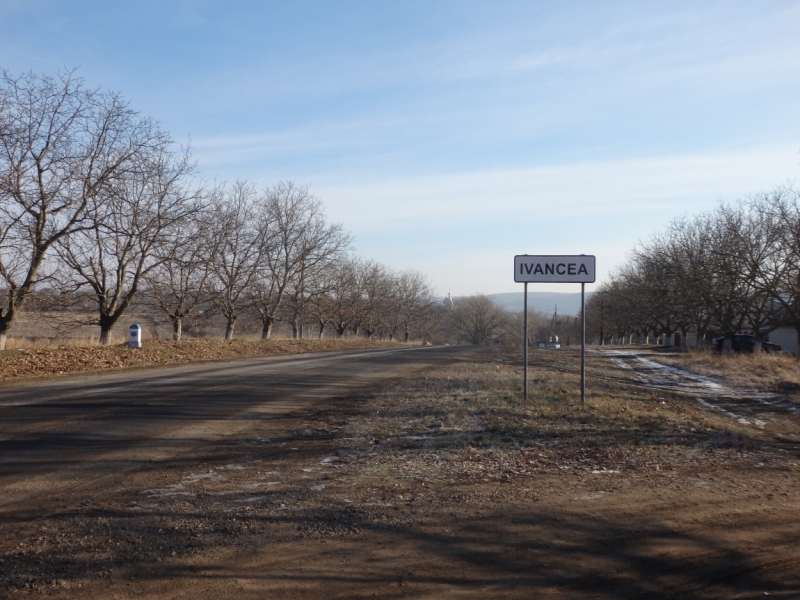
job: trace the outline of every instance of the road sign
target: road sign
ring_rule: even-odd
[[[524,367],[523,372],[523,398],[528,399],[528,308],[527,304],[528,290],[528,283],[581,283],[581,401],[585,404],[585,283],[595,283],[595,255],[515,255],[514,260],[514,281],[524,283],[524,312],[523,325],[524,329],[523,358]]]
[[[595,255],[515,255],[514,260],[514,281],[524,283],[532,282],[545,283],[595,283]]]

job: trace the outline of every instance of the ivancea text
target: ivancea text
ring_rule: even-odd
[[[569,275],[573,275],[588,274],[586,265],[582,263],[532,263],[530,264],[520,263],[520,275],[527,274],[540,274],[544,275],[548,274]]]

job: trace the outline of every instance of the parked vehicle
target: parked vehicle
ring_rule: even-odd
[[[734,352],[753,352],[755,344],[755,336],[747,334],[735,334],[733,338],[731,347]],[[783,350],[782,346],[762,340],[761,344],[762,350],[768,352],[779,352]],[[725,336],[713,339],[711,345],[716,350],[721,351],[723,348]]]

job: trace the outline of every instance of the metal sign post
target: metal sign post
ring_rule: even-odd
[[[528,328],[528,284],[527,281],[524,285],[524,316],[523,320],[524,324],[524,349],[523,353],[524,357],[524,371],[523,394],[523,399],[527,401],[528,393]]]
[[[585,283],[581,282],[581,287],[581,400],[582,404],[585,404],[585,301],[584,303],[585,295]]]
[[[524,348],[523,352],[524,370],[523,396],[526,400],[528,396],[528,282],[553,283],[581,283],[581,401],[585,404],[585,347],[586,343],[585,318],[585,284],[595,282],[595,255],[518,255],[514,257],[514,281],[524,283]]]

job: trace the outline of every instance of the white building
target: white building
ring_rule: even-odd
[[[768,338],[771,343],[778,344],[788,351],[795,353],[798,351],[798,336],[797,331],[794,327],[786,326],[781,326],[769,334]]]

